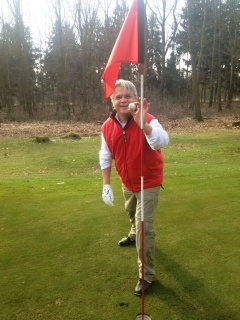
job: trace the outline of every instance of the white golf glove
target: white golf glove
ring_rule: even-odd
[[[113,201],[114,201],[114,197],[112,189],[110,185],[109,184],[105,184],[103,187],[103,189],[102,198],[105,203],[106,204],[110,206],[114,206]]]

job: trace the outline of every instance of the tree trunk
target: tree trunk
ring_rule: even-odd
[[[222,110],[221,94],[222,86],[222,74],[221,76],[222,70],[221,66],[222,62],[221,47],[221,0],[219,0],[219,13],[218,18],[219,16],[218,23],[218,71],[217,88],[217,94],[218,108],[218,112],[221,112]]]
[[[199,78],[197,64],[197,55],[194,48],[194,44],[193,23],[193,15],[192,4],[192,0],[188,0],[187,2],[188,8],[188,15],[189,45],[189,49],[191,57],[192,75],[192,101],[194,101],[195,113],[195,118],[199,121],[203,121],[200,104],[199,83]]]
[[[161,61],[162,71],[161,75],[160,92],[160,99],[163,100],[164,96],[165,81],[166,73],[166,65],[165,67],[166,61],[166,56],[165,52],[166,42],[165,36],[166,38],[165,32],[166,32],[165,28],[166,20],[166,0],[162,0],[163,11],[162,22],[162,30],[161,34],[162,38],[162,56]]]
[[[237,39],[238,35],[236,34],[240,31],[238,29],[239,23],[237,20],[236,14],[237,10],[235,1],[231,1],[231,13],[230,20],[232,21],[233,29],[231,33],[231,30],[229,35],[230,39],[230,46],[231,64],[230,62],[231,67],[230,71],[229,88],[227,98],[227,108],[230,109],[232,104],[234,87],[235,73],[236,62],[237,52],[236,47]]]
[[[218,4],[214,3],[214,29],[213,42],[212,57],[211,66],[210,83],[210,92],[209,103],[209,107],[212,107],[213,103],[214,88],[215,70],[215,58],[216,60],[215,54],[216,50],[217,30],[217,5]]]

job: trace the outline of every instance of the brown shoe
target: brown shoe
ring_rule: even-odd
[[[118,242],[118,245],[121,246],[128,246],[135,245],[135,240],[127,236],[128,237],[125,237]]]

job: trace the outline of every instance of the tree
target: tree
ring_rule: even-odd
[[[194,17],[195,19],[194,13],[196,13],[194,10],[195,5],[194,1],[189,0],[187,1],[188,7],[188,23],[189,45],[189,51],[191,56],[192,78],[192,103],[194,104],[195,110],[195,117],[198,121],[202,121],[202,118],[200,105],[199,84],[199,67],[201,60],[201,53],[199,56],[199,60],[198,58],[198,54],[194,45],[194,38],[195,40],[197,35],[196,33],[196,29],[194,25]],[[204,27],[205,25],[203,24],[201,33],[203,34]],[[203,44],[201,40],[201,46],[199,47],[202,48]],[[202,39],[203,35],[201,38]]]
[[[14,77],[8,77],[8,88],[11,89],[12,93],[15,97],[16,101],[22,108],[24,113],[31,117],[33,116],[33,112],[35,105],[34,93],[35,83],[35,74],[34,70],[35,62],[35,58],[33,45],[29,30],[29,29],[25,27],[21,10],[21,0],[12,0],[12,3],[8,0],[8,4],[12,14],[14,18],[14,24],[11,35],[12,37],[12,41],[9,45],[11,48],[11,58],[9,57],[11,61],[11,67],[10,65],[9,75],[11,75],[10,70],[14,71]],[[11,84],[9,81],[11,78]]]
[[[0,39],[0,53],[1,51],[0,60],[0,109],[4,109],[7,115],[10,116],[12,112],[14,104],[14,99],[13,98],[15,94],[14,91],[13,82],[15,73],[12,69],[13,61],[13,54],[11,53],[12,49],[13,37],[13,30],[11,26],[7,23],[2,22],[2,31]]]
[[[222,56],[221,45],[222,31],[221,22],[222,24],[221,17],[222,4],[221,1],[223,0],[219,0],[219,6],[218,25],[218,59],[217,78],[217,88],[218,106],[218,110],[219,112],[222,111],[222,101],[221,97],[222,85]]]
[[[69,24],[62,19],[62,5],[60,0],[57,0],[54,7],[55,17],[55,21],[45,57],[44,62],[45,81],[46,89],[53,99],[56,110],[56,114],[58,115],[64,114],[69,117],[74,108],[74,106],[76,99],[76,78],[79,65],[79,47],[77,46],[75,34]]]
[[[99,8],[98,3],[94,2],[95,6],[90,2],[83,3],[82,1],[77,1],[77,22],[78,40],[80,44],[80,57],[79,64],[82,72],[79,75],[79,95],[82,114],[91,115],[94,109],[94,105],[100,101],[102,97],[99,84],[100,84],[101,70],[102,59],[104,50],[102,40],[103,37],[100,20],[98,16]]]
[[[237,75],[237,71],[236,69],[237,65],[237,61],[239,61],[240,57],[240,44],[239,46],[240,38],[240,3],[235,0],[228,0],[225,5],[229,17],[227,27],[227,33],[229,41],[228,42],[230,66],[228,91],[227,98],[227,108],[231,108],[234,92],[235,80]]]
[[[162,72],[161,69],[161,59],[162,53],[161,40],[160,27],[157,21],[156,17],[152,12],[149,17],[148,26],[147,51],[146,68],[146,81],[145,79],[147,90],[150,90],[150,94],[154,89],[155,92],[159,91],[160,81],[161,81],[160,76]],[[159,92],[158,95],[160,96]]]
[[[125,0],[51,0],[54,13],[53,16],[52,29],[47,48],[37,48],[33,45],[29,30],[24,23],[20,0],[6,0],[13,17],[13,21],[4,21],[2,16],[0,27],[0,106],[9,116],[18,108],[22,115],[33,116],[43,110],[44,106],[52,107],[57,117],[69,117],[73,115],[79,119],[93,117],[98,108],[99,102],[103,100],[103,92],[101,84],[101,76],[128,11]],[[194,110],[194,117],[201,121],[201,103],[209,98],[209,107],[217,100],[219,112],[224,104],[230,109],[235,95],[240,93],[240,3],[236,0],[188,0],[182,10],[182,15],[178,16],[178,1],[145,1],[147,8],[147,14],[145,78],[145,90],[147,95],[151,95],[153,100],[162,100],[192,96],[191,105]],[[118,75],[139,84],[139,71],[137,65],[123,64]],[[180,59],[188,66],[183,69]]]
[[[162,0],[160,6],[154,2],[148,5],[151,12],[150,20],[149,25],[150,29],[149,34],[150,41],[152,41],[156,47],[156,51],[154,55],[156,59],[154,60],[157,65],[158,77],[160,81],[160,89],[159,91],[160,95],[160,99],[164,99],[164,93],[166,82],[166,57],[170,48],[175,40],[178,24],[176,15],[176,11],[178,0],[175,0],[173,4],[168,7],[167,4],[167,0]],[[171,14],[172,16],[172,29],[167,29],[167,25],[169,20],[171,20]],[[156,38],[161,39],[161,42],[155,41],[150,35],[154,34]],[[152,68],[156,67],[153,63]],[[156,35],[158,31],[159,35]],[[155,27],[153,26],[155,23]],[[153,47],[152,52],[153,54]]]

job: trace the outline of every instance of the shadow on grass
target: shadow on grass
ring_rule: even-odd
[[[165,286],[160,280],[155,282],[150,294],[153,296],[157,296],[177,315],[182,319],[189,319],[226,320],[236,320],[240,318],[229,306],[212,293],[203,281],[193,276],[184,268],[178,263],[161,251],[156,248],[156,263],[159,263],[164,273],[165,273],[163,282],[173,283],[169,286]]]

